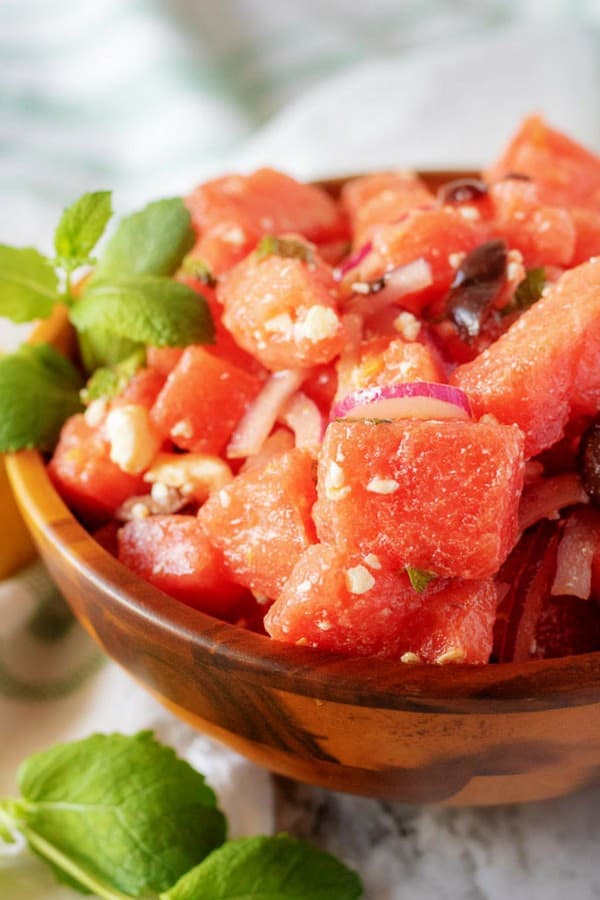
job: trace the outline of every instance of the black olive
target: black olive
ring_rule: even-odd
[[[600,505],[600,421],[596,421],[584,434],[580,443],[578,464],[583,487],[594,505]]]
[[[481,244],[466,256],[456,272],[447,300],[448,315],[456,325],[462,338],[467,341],[479,335],[485,320],[489,317],[495,300],[504,282],[507,262],[507,245],[502,239],[494,239]]]
[[[449,182],[441,186],[438,190],[438,199],[441,204],[459,204],[476,202],[487,195],[488,189],[486,185],[482,180],[475,178],[460,178]]]

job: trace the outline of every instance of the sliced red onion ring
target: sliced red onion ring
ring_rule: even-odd
[[[369,241],[348,257],[338,267],[334,269],[333,274],[334,280],[339,282],[342,281],[346,274],[353,269],[359,266],[360,264],[372,250],[372,242]]]
[[[278,420],[289,427],[295,433],[295,447],[308,449],[317,447],[321,444],[326,423],[317,405],[305,394],[301,391],[297,391],[281,411]]]
[[[386,273],[374,282],[376,289],[373,293],[368,282],[359,282],[353,285],[353,289],[358,292],[359,296],[352,296],[344,308],[346,312],[359,314],[365,318],[378,312],[390,305],[394,304],[403,297],[425,289],[433,283],[431,266],[426,260],[420,258],[406,265],[398,267]],[[369,292],[360,292],[360,288],[364,284]]]
[[[577,504],[590,502],[577,473],[569,472],[547,478],[541,479],[525,487],[519,506],[519,526],[522,531],[544,518],[553,519],[559,519],[559,510]]]
[[[596,510],[578,507],[568,517],[563,535],[558,548],[556,572],[550,592],[553,596],[566,595],[588,600],[591,593],[592,571],[592,560],[600,542],[600,515]]]
[[[425,382],[409,382],[361,389],[347,396],[333,407],[329,421],[343,418],[393,420],[405,418],[430,419],[458,419],[467,420],[472,416],[468,396],[461,390],[450,385]]]
[[[293,370],[283,370],[272,374],[257,397],[239,421],[226,448],[226,457],[230,459],[243,458],[257,453],[272,429],[282,408],[307,377],[310,369],[295,369]]]

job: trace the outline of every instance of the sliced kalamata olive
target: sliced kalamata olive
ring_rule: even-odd
[[[487,185],[481,179],[473,178],[459,178],[446,183],[438,189],[438,199],[441,204],[454,204],[471,203],[476,202],[486,196],[488,192]]]
[[[600,421],[597,421],[586,431],[582,438],[579,453],[579,469],[583,487],[594,505],[600,505]]]
[[[507,261],[507,245],[502,239],[493,239],[478,246],[465,257],[458,269],[450,290],[447,301],[448,315],[456,325],[462,338],[467,341],[479,335],[485,321],[490,315],[495,300],[504,283]]]

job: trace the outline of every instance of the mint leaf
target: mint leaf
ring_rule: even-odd
[[[57,262],[70,272],[82,265],[92,262],[90,258],[92,252],[103,233],[112,214],[111,191],[98,191],[83,195],[64,211],[55,232],[54,243]]]
[[[43,450],[51,450],[55,444],[64,420],[81,409],[79,394],[82,385],[78,370],[50,345],[42,344],[34,346],[26,345],[15,353],[0,358],[0,452],[11,452],[23,449],[36,448]]]
[[[77,337],[81,361],[86,372],[90,374],[100,367],[111,367],[121,362],[143,347],[139,342],[120,337],[99,327],[95,327],[91,330],[77,333]]]
[[[153,276],[140,276],[128,278],[119,278],[107,283],[94,283],[85,293],[82,299],[75,304],[70,313],[71,320],[77,329],[84,332],[98,328],[108,333],[155,346],[184,346],[194,343],[212,343],[214,339],[214,327],[209,309],[204,298],[186,285],[168,278]]]
[[[525,278],[519,283],[516,289],[513,302],[517,310],[525,310],[534,304],[541,296],[546,283],[546,275],[544,267],[537,267],[527,270]]]
[[[84,740],[57,746],[29,758],[19,770],[19,784],[23,799],[13,804],[13,820],[35,852],[64,874],[69,881],[106,898],[136,897],[147,893],[164,891],[225,840],[225,819],[216,806],[215,796],[201,775],[168,748],[159,744],[148,731],[132,736],[98,734]]]
[[[430,571],[407,565],[404,570],[408,576],[412,588],[418,593],[422,593],[426,589],[430,582],[434,580],[438,577],[437,573]]]
[[[116,395],[122,391],[137,371],[145,365],[146,357],[145,347],[136,350],[122,361],[112,366],[99,368],[94,372],[81,392],[81,399],[86,405],[99,398],[104,397],[108,398]]]
[[[288,258],[295,258],[309,263],[314,261],[314,256],[312,247],[299,240],[282,238],[279,238],[272,235],[267,235],[261,239],[256,248],[256,257],[261,258],[273,255]]]
[[[142,210],[124,218],[108,243],[92,278],[93,282],[110,280],[132,275],[169,275],[175,272],[184,257],[194,244],[195,240],[189,212],[180,198],[170,198],[151,203]]]
[[[51,312],[54,305],[57,301],[58,279],[50,261],[33,248],[14,248],[0,243],[0,316],[5,316],[16,322],[24,322],[39,318],[46,318]]]
[[[260,837],[231,841],[212,853],[198,866],[186,875],[173,887],[161,895],[161,900],[354,900],[363,896],[363,889],[359,876],[332,856],[316,849],[304,842],[284,835],[273,837]]]

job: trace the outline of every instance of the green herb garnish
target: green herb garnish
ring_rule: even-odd
[[[111,216],[111,193],[105,190],[84,195],[64,211],[54,234],[55,259],[50,259],[31,248],[17,249],[0,244],[0,315],[21,322],[47,317],[58,303],[68,306],[70,322],[77,328],[81,361],[87,373],[102,370],[88,385],[84,397],[108,396],[120,389],[124,379],[133,375],[132,360],[145,352],[145,345],[166,346],[213,343],[214,327],[206,300],[186,285],[171,278],[195,241],[190,216],[181,199],[173,198],[155,202],[122,220],[97,263],[93,254]],[[81,380],[69,364],[56,362],[60,355],[48,348],[3,357],[0,375],[0,453],[29,448],[52,449],[63,421],[80,407]],[[73,276],[82,267],[97,264],[94,273],[74,293]]]
[[[540,299],[546,283],[546,275],[544,267],[537,267],[528,269],[525,277],[519,284],[516,289],[514,296],[514,302],[517,309],[524,310],[531,306]]]
[[[16,832],[24,836],[33,852],[49,865],[58,879],[83,893],[92,893],[106,900],[126,900],[132,896],[164,900],[357,900],[363,895],[359,877],[332,856],[285,835],[226,841],[226,822],[204,777],[146,731],[133,736],[99,734],[31,756],[21,767],[18,779],[21,797],[0,802],[0,843],[14,843]]]
[[[429,584],[438,577],[437,573],[427,570],[421,569],[410,565],[406,565],[404,570],[408,577],[412,588],[418,593],[424,592]]]
[[[97,368],[80,393],[82,402],[87,405],[97,398],[109,398],[118,394],[123,390],[137,371],[145,365],[146,359],[146,351],[143,347],[135,350],[132,354],[113,366]]]
[[[255,900],[356,900],[362,896],[363,890],[358,876],[329,854],[318,850],[304,842],[285,835],[273,837],[258,837],[228,842],[209,856],[162,896],[161,900]]]
[[[257,246],[255,253],[258,258],[262,258],[274,255],[287,258],[294,258],[309,263],[315,262],[312,247],[299,240],[282,238],[271,235],[267,235],[261,239]]]
[[[16,352],[0,358],[0,449],[4,452],[35,448],[51,450],[55,443],[64,420],[81,409],[80,392],[82,380],[76,368],[50,345],[41,344],[36,346],[25,345]]]

